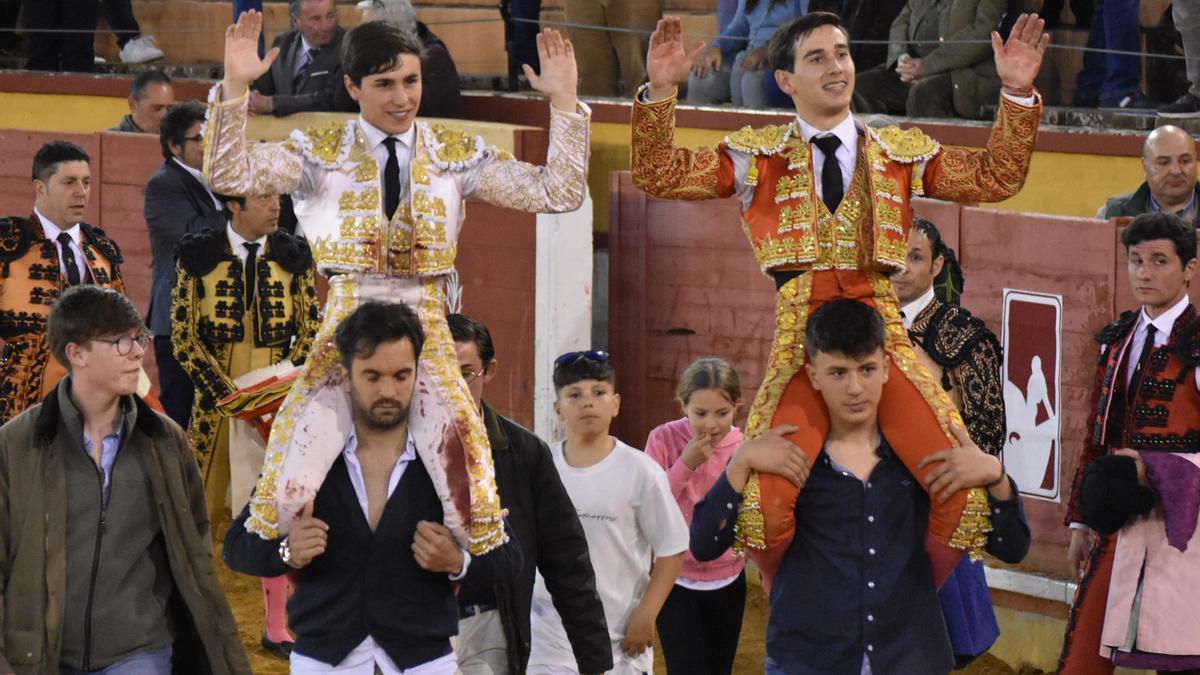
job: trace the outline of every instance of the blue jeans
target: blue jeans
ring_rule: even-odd
[[[60,675],[171,675],[172,648],[169,646],[162,649],[148,652],[139,653],[99,670],[89,671],[82,671],[60,666]]]
[[[1141,88],[1141,60],[1139,56],[1117,55],[1092,52],[1085,52],[1083,68],[1077,79],[1076,101],[1077,105],[1093,105],[1114,106],[1125,96]],[[1138,26],[1138,0],[1099,0],[1095,7],[1087,47],[1135,52],[1141,52],[1140,34]]]
[[[259,13],[263,13],[263,0],[233,0],[232,4],[233,12],[233,20],[236,21],[240,14],[251,9],[257,10]],[[264,40],[263,36],[260,32],[258,49],[260,58],[265,55]]]

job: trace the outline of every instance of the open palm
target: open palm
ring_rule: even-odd
[[[647,57],[647,72],[651,87],[657,89],[669,88],[687,82],[689,73],[693,66],[697,55],[704,46],[703,42],[696,43],[688,49],[684,49],[682,23],[678,17],[668,16],[658,21],[656,28],[650,39],[649,49]]]
[[[235,24],[228,27],[225,34],[224,75],[225,81],[235,86],[239,84],[247,85],[267,72],[279,53],[279,48],[272,48],[263,59],[258,56],[258,42],[262,27],[263,15],[254,9],[242,13]]]
[[[534,71],[528,64],[524,64],[524,71],[533,89],[550,96],[552,100],[567,101],[574,99],[577,92],[578,68],[571,40],[564,39],[558,31],[546,27],[536,36],[536,40],[540,64],[540,74]],[[572,102],[569,109],[575,109]]]
[[[993,32],[992,39],[996,68],[1001,81],[1005,86],[1021,89],[1032,87],[1040,68],[1050,38],[1048,34],[1044,33],[1045,21],[1032,14],[1022,14],[1016,21],[1006,42],[1002,42],[998,33]]]

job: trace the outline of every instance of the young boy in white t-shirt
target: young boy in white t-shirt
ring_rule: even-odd
[[[619,409],[620,397],[613,391],[614,372],[607,353],[596,351],[565,353],[555,361],[554,379],[557,395],[555,410],[568,429],[567,439],[551,446],[554,461],[583,526],[612,642],[614,662],[613,675],[635,675],[653,671],[653,645],[656,618],[676,579],[689,538],[687,526],[670,492],[665,471],[644,453],[609,435],[609,426]],[[541,575],[536,580],[531,617],[532,641],[528,673],[535,675],[577,673],[575,656]]]

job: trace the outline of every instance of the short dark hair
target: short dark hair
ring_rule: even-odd
[[[615,384],[615,371],[611,361],[608,357],[599,360],[587,357],[588,352],[574,352],[575,358],[563,360],[564,355],[557,360],[553,374],[553,382],[557,394],[565,387],[583,380],[593,380]]]
[[[945,242],[936,226],[928,220],[918,217],[913,217],[913,228],[925,235],[930,242],[933,258],[942,257],[943,261],[943,268],[933,280],[933,288],[936,297],[943,302],[954,304],[960,304],[962,293],[965,287],[965,281],[961,266],[957,259],[955,252]]]
[[[159,70],[148,70],[137,75],[133,80],[130,89],[129,96],[140,101],[146,96],[146,90],[153,84],[160,84],[168,86],[172,84],[171,78],[165,73]]]
[[[145,327],[136,308],[126,296],[114,290],[91,284],[81,284],[69,288],[63,292],[51,307],[47,323],[47,340],[52,356],[65,367],[70,368],[66,353],[67,344],[74,343],[81,345],[96,338],[124,333]]]
[[[90,164],[90,156],[79,146],[68,141],[60,141],[47,142],[35,154],[32,167],[32,179],[46,182],[57,170],[57,165],[64,162],[82,161]]]
[[[771,37],[768,43],[768,52],[769,62],[773,70],[794,71],[795,47],[797,41],[807,36],[816,29],[822,26],[831,25],[836,27],[849,38],[849,34],[841,24],[838,15],[830,12],[815,11],[790,20],[779,27]]]
[[[169,148],[171,144],[183,146],[187,137],[187,131],[198,122],[204,122],[206,115],[205,107],[197,101],[185,101],[172,105],[161,121],[160,132],[160,143],[164,159],[171,160],[174,156]]]
[[[810,361],[818,353],[837,353],[856,359],[868,356],[885,345],[885,329],[882,319],[873,308],[857,300],[842,298],[825,303],[810,315],[806,331],[806,348]]]
[[[342,61],[344,72],[356,86],[360,86],[364,77],[394,69],[398,65],[401,55],[408,54],[422,58],[422,46],[418,39],[402,30],[395,24],[389,21],[377,20],[363,23],[350,30],[346,35]]]
[[[219,193],[214,193],[214,196],[228,209],[230,203],[235,203],[244,209],[246,205],[246,198],[243,196],[231,195]]]
[[[1182,265],[1186,266],[1188,262],[1196,257],[1197,247],[1196,229],[1176,216],[1160,212],[1149,212],[1137,216],[1126,226],[1121,235],[1121,242],[1127,253],[1132,246],[1148,241],[1164,239],[1171,240],[1180,259]]]
[[[339,324],[335,332],[335,342],[341,357],[342,364],[349,369],[354,358],[369,358],[381,344],[400,341],[406,339],[412,341],[415,357],[419,358],[425,337],[420,321],[414,311],[405,304],[368,301],[359,306]]]
[[[495,359],[495,351],[493,341],[489,329],[483,323],[459,313],[453,313],[446,316],[450,332],[455,342],[474,342],[482,363],[485,367]]]

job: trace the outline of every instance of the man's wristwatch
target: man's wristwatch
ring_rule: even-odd
[[[289,538],[285,537],[280,543],[278,550],[279,556],[282,562],[289,567],[294,567],[292,560],[292,555],[289,543]]]

